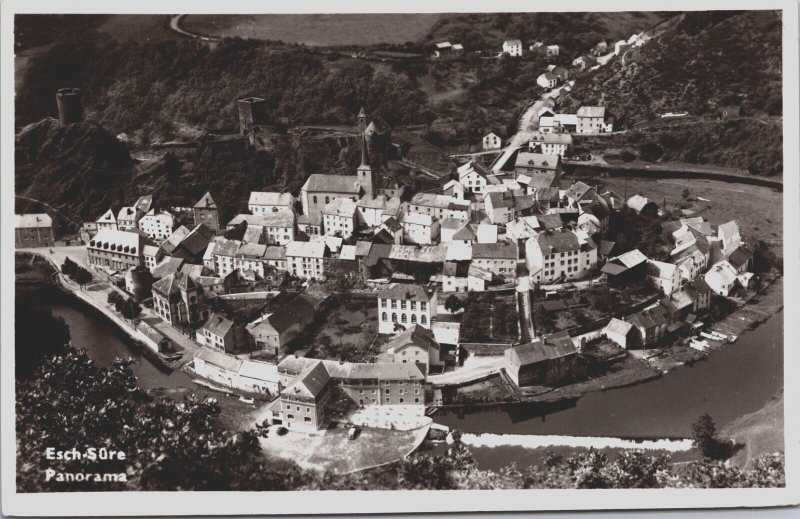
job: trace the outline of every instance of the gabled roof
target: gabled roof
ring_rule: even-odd
[[[614,262],[622,265],[627,268],[631,268],[636,266],[648,260],[646,256],[637,249],[632,250],[627,252],[614,258],[609,259],[609,263]]]
[[[290,193],[268,192],[263,192],[253,191],[250,195],[248,205],[288,206],[291,207],[294,202],[294,198]]]
[[[489,193],[486,197],[486,202],[490,202],[493,209],[503,208],[514,207],[514,198],[512,193],[508,191],[502,192],[493,192]]]
[[[749,262],[753,255],[751,251],[744,247],[740,246],[729,256],[728,261],[737,269],[742,266]]]
[[[518,257],[518,248],[516,243],[505,241],[494,243],[476,243],[472,245],[473,257],[475,259],[501,259],[516,260]]]
[[[506,358],[512,365],[517,366],[529,365],[577,354],[577,349],[572,345],[562,341],[557,344],[546,344],[540,338],[534,342],[513,347],[506,350],[505,353]]]
[[[133,206],[122,207],[117,216],[117,221],[135,219],[137,212]]]
[[[580,250],[580,242],[577,235],[570,230],[559,229],[561,230],[548,231],[540,232],[536,240],[543,254],[561,253],[567,251],[576,251]]]
[[[233,327],[234,323],[220,314],[213,313],[200,329],[207,330],[212,334],[221,337],[223,337],[229,333]]]
[[[565,194],[569,199],[581,201],[587,193],[593,189],[592,187],[588,185],[581,181],[578,181],[573,184],[566,190]]]
[[[436,292],[427,290],[422,286],[414,284],[389,284],[382,288],[376,297],[383,299],[393,299],[419,301],[429,302],[434,296]]]
[[[605,107],[601,106],[583,106],[578,109],[577,114],[578,117],[605,117]]]
[[[173,231],[171,235],[159,245],[166,254],[172,254],[179,246],[184,239],[189,235],[191,231],[183,225],[181,225]]]
[[[183,265],[184,260],[181,258],[166,256],[152,269],[152,275],[154,279],[164,278],[170,275],[178,272]]]
[[[646,197],[639,195],[634,195],[628,199],[627,204],[628,207],[634,210],[638,213],[642,211],[647,205],[652,203]]]
[[[113,229],[102,229],[88,242],[91,248],[108,250],[112,252],[118,252],[137,255],[142,254],[142,250],[145,245],[154,245],[153,241],[138,232]]]
[[[431,349],[440,350],[439,344],[435,339],[432,331],[417,324],[410,327],[395,337],[380,349],[384,352],[390,352],[397,353],[408,347],[417,346],[427,351]]]
[[[263,258],[266,260],[286,260],[286,249],[281,246],[274,245],[272,246],[267,246],[264,253]]]
[[[29,214],[15,214],[15,228],[31,228],[52,227],[52,219],[47,213],[31,213]]]
[[[663,262],[655,260],[647,260],[647,275],[654,276],[663,279],[671,279],[676,274],[677,268],[676,264]]]
[[[610,322],[608,323],[604,329],[605,332],[610,332],[625,336],[633,329],[633,324],[621,320],[617,318],[612,318]]]
[[[669,319],[666,310],[663,306],[660,305],[653,308],[640,311],[628,317],[628,321],[638,327],[647,329],[652,327],[664,325],[669,323]]]
[[[365,195],[361,197],[357,203],[356,202],[357,207],[361,207],[375,209],[383,209],[386,205],[387,201],[387,197],[383,195],[379,195],[374,197],[369,194],[365,194]]]
[[[217,209],[217,206],[210,194],[210,192],[206,192],[201,198],[194,206],[194,208],[201,209]]]
[[[116,223],[116,219],[114,215],[113,211],[110,207],[99,219],[98,217],[97,223]]]
[[[297,257],[324,258],[326,246],[325,242],[320,241],[314,242],[307,242],[291,241],[286,246],[286,257]]]
[[[285,394],[302,396],[310,398],[316,398],[324,389],[330,380],[331,377],[325,365],[322,361],[318,361],[301,373],[295,383],[282,391]]]
[[[474,241],[478,238],[473,227],[471,223],[467,223],[460,228],[453,236],[452,239],[455,240]]]
[[[361,190],[361,186],[357,176],[353,175],[325,174],[312,174],[307,180],[302,189],[308,192],[336,193],[352,195],[360,194]]]
[[[324,215],[329,215],[352,218],[355,214],[356,210],[356,202],[349,198],[343,197],[333,198],[329,203],[325,205],[322,211]]]
[[[475,265],[470,265],[468,272],[468,276],[477,278],[481,279],[485,281],[491,281],[493,276],[491,272],[481,268]]]
[[[152,207],[153,197],[152,195],[144,195],[139,198],[134,205],[134,208],[141,213],[145,213],[149,211]]]
[[[616,243],[612,241],[605,240],[601,240],[598,251],[599,254],[607,256],[611,253],[616,245]]]
[[[202,252],[207,247],[208,243],[213,237],[215,233],[214,233],[213,229],[202,223],[191,230],[180,243],[180,247],[186,249],[191,254],[196,256]]]
[[[555,170],[558,166],[560,162],[560,158],[558,155],[554,155],[526,152],[519,152],[516,159],[515,167],[533,167],[539,169],[548,169]]]

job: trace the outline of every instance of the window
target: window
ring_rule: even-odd
[[[294,419],[294,415],[290,414],[287,414],[287,418],[288,420],[292,420]]]
[[[424,315],[422,315],[421,318],[421,324],[427,324],[427,317]]]
[[[387,388],[385,391],[385,392],[387,395],[390,394],[390,389]]]
[[[307,422],[311,422],[311,417],[307,416],[305,418],[304,416],[304,421]]]
[[[388,316],[386,312],[383,312],[382,315],[382,320],[385,322],[389,321],[388,320]]]
[[[401,309],[405,310],[407,307],[406,301],[404,300],[402,301],[401,302]]]
[[[318,203],[318,200],[316,195],[314,195],[313,198],[313,203],[316,204]]]
[[[400,398],[399,401],[399,403],[402,403],[400,404],[404,403],[404,399],[402,398]]]
[[[394,313],[392,315],[392,322],[397,322],[397,315],[398,314]]]
[[[423,311],[427,310],[427,303],[425,302],[420,302],[420,309]]]
[[[417,318],[416,314],[412,314],[411,317],[411,322],[412,324],[416,324],[417,320]]]
[[[401,318],[402,323],[407,323],[407,315],[402,313]]]

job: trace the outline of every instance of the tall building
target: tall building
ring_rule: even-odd
[[[195,226],[202,224],[204,224],[215,231],[220,230],[218,208],[215,202],[211,196],[210,192],[206,192],[200,200],[194,205],[193,210],[194,220]]]

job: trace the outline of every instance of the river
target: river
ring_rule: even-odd
[[[588,394],[573,404],[545,409],[535,403],[485,409],[452,411],[441,410],[433,417],[436,422],[471,433],[524,434],[645,438],[689,437],[691,423],[704,413],[709,413],[720,426],[740,416],[757,410],[783,387],[783,314],[782,310],[754,330],[742,334],[738,341],[714,353],[707,359],[692,366],[675,369],[657,380],[635,386]],[[67,302],[50,304],[54,314],[64,319],[69,325],[74,345],[87,348],[94,361],[106,366],[116,357],[132,357],[136,360],[133,370],[143,388],[190,389],[202,395],[211,393],[193,382],[190,376],[180,371],[163,372],[129,346],[127,340],[115,327],[99,317]],[[482,468],[497,468],[516,460],[521,465],[540,461],[541,454],[522,447],[478,447],[471,449]],[[223,414],[231,415],[254,408],[241,406],[236,399],[214,393],[223,405]]]
[[[664,438],[689,437],[692,423],[703,413],[709,413],[719,427],[740,416],[758,410],[783,387],[783,311],[780,311],[754,330],[743,333],[736,342],[711,354],[706,360],[671,371],[659,379],[639,385],[588,394],[566,409],[545,411],[538,404],[522,404],[497,408],[457,411],[440,410],[433,418],[436,422],[464,432],[478,433],[533,434],[643,438]],[[474,448],[479,464],[487,468],[499,466],[526,455],[526,449],[521,447]]]

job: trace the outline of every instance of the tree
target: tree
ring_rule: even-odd
[[[61,267],[61,272],[70,278],[72,278],[77,270],[78,266],[75,262],[68,257],[66,257],[64,262]]]
[[[446,298],[444,305],[447,310],[452,313],[456,313],[457,312],[464,307],[463,303],[455,294],[451,294]]]
[[[719,441],[716,435],[716,426],[711,416],[706,413],[699,417],[697,421],[691,425],[692,433],[692,441],[694,446],[700,449],[705,457],[710,458],[715,458],[718,452]]]
[[[122,297],[116,290],[112,290],[108,295],[107,298],[107,302],[108,304],[116,307],[117,303]]]
[[[81,288],[93,280],[93,276],[89,270],[78,266],[78,270],[75,276],[75,280],[81,287]]]

